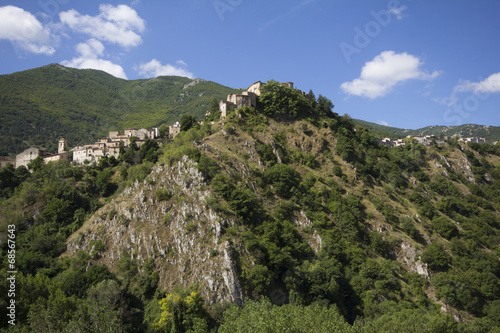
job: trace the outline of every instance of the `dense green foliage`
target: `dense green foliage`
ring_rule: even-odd
[[[279,307],[272,304],[267,298],[263,298],[257,302],[249,300],[243,309],[233,304],[224,314],[224,324],[220,327],[219,332],[235,333],[238,332],[305,332],[316,333],[355,332],[356,330],[346,323],[344,319],[333,309],[315,305],[305,307],[289,304]]]
[[[69,68],[54,64],[39,68],[7,75],[0,76],[0,132],[0,156],[18,153],[30,146],[38,147],[53,152],[57,152],[57,141],[62,137],[66,138],[70,147],[92,143],[109,132],[131,127],[137,128],[159,126],[163,123],[170,124],[180,119],[181,115],[187,113],[201,119],[210,106],[213,98],[222,99],[235,90],[206,80],[187,87],[193,80],[182,77],[164,76],[156,78],[126,81],[115,77],[101,71],[87,69],[81,70]]]
[[[333,103],[322,96],[306,95],[271,81],[265,88],[256,108],[235,109],[222,123],[196,125],[192,117],[185,117],[183,123],[188,124],[174,140],[158,147],[154,141],[127,150],[117,160],[103,159],[96,164],[76,168],[62,162],[46,164],[37,160],[30,165],[31,170],[7,168],[0,169],[0,231],[5,234],[9,223],[17,226],[18,330],[53,331],[207,332],[350,332],[486,332],[498,330],[500,307],[500,166],[496,146],[459,146],[457,142],[441,147],[428,147],[409,141],[406,146],[389,149],[376,143],[368,130],[356,126],[347,115],[339,116],[332,112]],[[233,224],[222,227],[220,242],[230,242],[237,263],[238,279],[247,298],[239,305],[205,304],[196,285],[186,289],[162,290],[158,288],[159,274],[152,257],[140,262],[125,248],[113,269],[96,264],[108,246],[99,238],[93,239],[89,251],[81,251],[73,258],[59,257],[66,250],[66,237],[78,231],[87,218],[135,180],[147,182],[154,163],[173,165],[187,158],[195,163],[205,182],[203,186],[210,194],[203,204]],[[451,314],[444,314],[430,296],[437,297],[463,319],[465,323],[457,323]],[[154,193],[155,202],[169,201],[175,194],[171,189],[157,188]],[[429,270],[429,279],[416,273],[409,267],[420,259]],[[6,287],[1,285],[1,315],[5,317]],[[469,162],[473,175],[463,172],[456,160]],[[183,230],[188,234],[204,226],[193,221]],[[7,266],[6,243],[2,242],[3,267]],[[405,248],[416,249],[411,258],[401,256]],[[104,219],[116,219],[116,209],[105,213]],[[207,250],[211,258],[219,256],[218,250]],[[243,142],[250,150],[243,150],[236,144]]]

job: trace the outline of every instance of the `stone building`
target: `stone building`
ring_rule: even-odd
[[[178,121],[173,124],[174,125],[169,125],[169,139],[173,140],[180,132],[180,122]]]
[[[11,164],[15,166],[16,161],[12,159],[7,157],[0,157],[0,168],[2,168],[8,165],[9,164]]]
[[[235,108],[248,107],[256,107],[257,103],[257,97],[261,95],[261,89],[263,85],[262,81],[258,81],[253,84],[247,88],[247,90],[239,94],[229,94],[226,101],[221,101],[219,104],[219,108],[221,112],[221,117],[223,118],[227,116],[228,111]],[[280,84],[294,90],[294,86],[293,82],[285,82]]]
[[[63,138],[61,138],[58,143],[58,154],[61,154],[66,152],[67,144],[67,140]]]
[[[226,117],[228,112],[236,107],[234,103],[227,101],[220,101],[219,106],[219,108],[221,112],[221,117]]]
[[[86,161],[92,162],[98,162],[99,159],[106,156],[118,158],[120,153],[121,146],[125,149],[130,146],[130,138],[135,137],[137,146],[140,147],[147,139],[157,139],[159,136],[159,130],[156,126],[148,129],[144,128],[139,129],[131,128],[126,128],[123,133],[116,131],[110,131],[108,137],[100,139],[93,144],[75,147],[73,150],[73,161],[80,165]]]
[[[42,156],[46,153],[42,150],[37,148],[31,148],[27,149],[21,153],[17,154],[16,157],[16,168],[22,165],[26,167],[31,161],[35,159],[39,156]]]
[[[35,148],[29,148],[21,153],[16,155],[15,167],[23,166],[27,167],[30,162],[35,159],[39,156],[43,157],[45,163],[53,162],[62,160],[63,161],[69,161],[69,154],[66,150],[67,142],[64,138],[61,138],[58,143],[58,154],[52,154],[45,151],[41,149]]]
[[[260,96],[261,92],[260,90],[263,84],[261,81],[257,81],[249,87],[247,88],[247,92],[249,92],[253,93],[257,96]]]
[[[236,108],[247,107],[255,107],[256,105],[256,95],[247,91],[245,91],[240,94],[229,94],[227,98],[227,101],[234,104]]]

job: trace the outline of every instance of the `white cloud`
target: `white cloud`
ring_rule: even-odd
[[[104,71],[118,78],[127,79],[124,69],[119,65],[115,64],[108,60],[98,58],[104,54],[105,47],[101,42],[93,38],[84,43],[79,43],[76,47],[77,52],[79,53],[79,57],[74,58],[68,61],[67,60],[60,63],[65,66],[82,69],[95,69]]]
[[[137,46],[142,43],[142,38],[140,34],[145,30],[145,21],[139,16],[135,10],[128,6],[124,5],[113,6],[111,5],[103,4],[99,6],[100,14],[96,16],[83,15],[73,9],[60,13],[60,18],[61,22],[77,32],[84,33],[102,41],[106,41],[112,43],[125,47],[132,47]]]
[[[185,62],[181,60],[177,60],[176,62],[179,66],[186,67],[187,67],[187,63],[185,63]]]
[[[145,77],[170,76],[179,76],[191,78],[194,78],[194,74],[188,71],[186,67],[187,67],[186,63],[180,60],[176,62],[182,67],[177,67],[169,64],[163,65],[156,59],[152,59],[149,63],[141,64],[139,67],[139,74]]]
[[[445,105],[450,107],[456,104],[459,100],[458,94],[462,92],[471,92],[475,95],[483,94],[500,93],[500,72],[491,75],[487,78],[481,81],[477,82],[473,82],[466,80],[460,80],[458,85],[454,86],[452,93],[449,97],[438,98],[432,99],[437,103]]]
[[[388,122],[387,122],[383,120],[379,120],[377,123],[377,124],[385,126],[389,126]]]
[[[51,55],[56,52],[52,45],[55,41],[55,36],[52,35],[49,28],[43,26],[34,15],[20,8],[8,5],[8,6],[0,7],[0,39],[6,39],[10,41],[20,48],[33,53]]]
[[[399,7],[390,8],[389,11],[391,14],[395,15],[395,17],[399,20],[401,20],[403,17],[403,11],[407,9],[407,7],[403,5]]]
[[[500,93],[500,72],[491,75],[487,78],[482,81],[478,82],[462,81],[454,88],[454,92],[463,92],[470,91],[476,93]]]
[[[373,59],[365,64],[362,69],[360,77],[350,82],[345,82],[341,84],[341,88],[346,94],[370,98],[371,99],[384,96],[390,92],[393,87],[399,83],[414,79],[421,80],[431,80],[438,76],[441,72],[435,71],[430,74],[420,69],[422,62],[418,57],[405,53],[396,53],[393,51],[384,51]]]

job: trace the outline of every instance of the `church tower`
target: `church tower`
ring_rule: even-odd
[[[62,137],[59,141],[58,146],[58,154],[60,154],[66,151],[65,150],[65,149],[67,145],[67,140],[63,138]]]

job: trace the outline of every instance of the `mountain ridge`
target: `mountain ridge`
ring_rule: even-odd
[[[213,99],[223,99],[230,93],[239,91],[210,81],[171,76],[161,76],[153,79],[125,80],[117,78],[99,70],[69,68],[56,64],[52,64],[34,69],[0,76],[0,90],[3,94],[0,98],[0,155],[19,153],[30,146],[36,146],[52,152],[57,151],[57,140],[61,137],[66,137],[70,146],[93,142],[102,137],[109,131],[133,127],[145,127],[158,126],[164,123],[172,123],[186,113],[192,114],[199,119],[203,117]]]
[[[409,135],[434,135],[439,138],[441,135],[451,137],[457,135],[461,137],[483,137],[491,141],[496,141],[500,140],[500,126],[472,124],[467,124],[451,126],[439,125],[432,125],[417,129],[406,129],[382,125],[358,119],[353,119],[355,123],[373,130],[374,134],[378,134],[379,137],[385,136],[393,138],[403,138]]]
[[[148,79],[126,80],[118,78],[99,70],[70,68],[57,64],[50,64],[42,67],[0,76],[0,145],[0,156],[14,155],[32,146],[56,153],[58,139],[62,137],[67,138],[69,146],[94,142],[108,132],[133,127],[150,127],[179,120],[182,114],[190,114],[201,120],[213,100],[224,100],[229,93],[236,93],[242,90],[224,86],[211,81],[171,76],[164,76]],[[483,136],[491,141],[500,140],[500,127],[475,125],[463,125],[459,127],[431,126],[416,130],[408,130],[380,125],[355,119],[356,124],[369,128],[375,136],[403,137],[407,135],[416,135],[421,133],[439,135],[446,129],[446,135],[461,133],[465,136]]]

